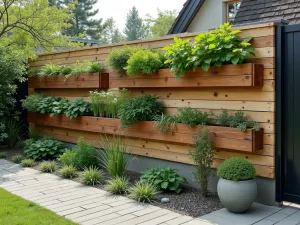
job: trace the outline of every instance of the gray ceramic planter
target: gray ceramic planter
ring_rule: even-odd
[[[227,180],[220,178],[218,184],[217,189],[220,200],[224,207],[227,208],[230,212],[237,213],[242,213],[246,211],[251,207],[255,200],[257,195],[257,185],[255,180],[239,181],[235,181]]]

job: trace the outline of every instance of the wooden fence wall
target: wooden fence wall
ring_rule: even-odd
[[[253,36],[252,44],[256,49],[256,56],[247,61],[262,64],[264,67],[264,78],[263,87],[251,88],[152,88],[147,88],[131,89],[131,94],[134,96],[145,94],[154,94],[161,97],[161,102],[165,105],[167,113],[175,114],[178,107],[190,107],[212,112],[217,114],[223,109],[228,109],[230,113],[234,113],[238,109],[243,111],[254,120],[258,121],[261,128],[264,128],[264,147],[262,151],[251,153],[244,153],[229,151],[218,150],[215,155],[214,168],[218,167],[224,160],[230,157],[241,157],[245,158],[254,164],[257,170],[257,174],[262,177],[274,178],[274,138],[275,128],[274,123],[275,95],[274,90],[275,84],[274,76],[275,78],[275,29],[274,24],[268,24],[240,27],[242,31],[241,36],[244,37]],[[72,64],[78,61],[88,60],[93,61],[105,61],[111,50],[122,47],[124,43],[119,44],[109,45],[40,55],[37,60],[30,62],[30,67],[39,67],[50,62],[56,64]],[[128,141],[133,147],[131,152],[139,155],[183,163],[192,164],[188,154],[188,146],[171,144],[154,141],[135,140],[129,139]],[[54,137],[60,140],[76,143],[78,136],[84,136],[88,141],[96,146],[101,145],[99,134],[44,126],[38,126],[45,135]],[[74,99],[82,97],[88,100],[89,93],[90,89],[36,89],[35,91],[44,95],[64,97],[68,99]],[[125,43],[126,45],[133,46],[141,46],[147,48],[160,48],[173,42],[173,37],[163,37],[165,38],[138,41]],[[197,34],[181,34],[180,36],[184,38],[192,38]]]

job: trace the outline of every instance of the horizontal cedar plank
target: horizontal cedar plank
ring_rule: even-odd
[[[271,57],[267,58],[247,58],[247,62],[250,62],[259,64],[263,64],[265,69],[274,69],[275,67],[275,57]]]
[[[131,147],[130,149],[130,153],[133,154],[149,157],[162,159],[170,161],[179,162],[193,165],[193,163],[190,158],[187,154],[175,153],[170,154],[170,152],[153,149],[148,149],[136,147]],[[72,143],[76,143],[78,138],[76,137],[61,135],[54,134],[50,133],[43,133],[46,135],[57,139],[63,141]],[[264,168],[265,169],[270,168],[269,166],[265,166],[259,165],[254,164],[254,165],[257,170],[257,175],[260,176],[272,178],[274,177],[269,174],[273,174],[271,172],[265,173],[267,172],[260,172],[260,168]],[[95,146],[96,147],[102,147],[101,145],[101,141],[97,141],[86,139],[85,140],[85,141]],[[215,159],[214,161],[213,168],[217,168],[224,160],[220,159]],[[252,157],[251,160],[253,161]]]

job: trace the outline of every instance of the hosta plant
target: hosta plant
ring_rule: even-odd
[[[91,108],[90,103],[84,101],[84,99],[76,99],[75,101],[71,101],[67,102],[65,107],[64,112],[66,116],[72,119],[72,118],[76,118],[79,116],[81,116],[89,113],[92,111]]]

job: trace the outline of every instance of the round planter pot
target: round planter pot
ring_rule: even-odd
[[[226,208],[231,212],[236,213],[242,213],[246,211],[251,207],[255,200],[257,195],[257,185],[255,180],[239,181],[226,180],[221,178],[220,178],[218,182],[217,191],[218,191],[218,195],[222,204]]]

